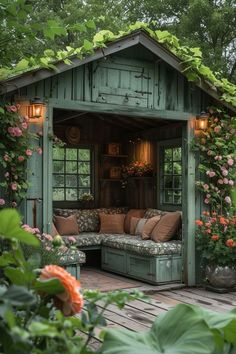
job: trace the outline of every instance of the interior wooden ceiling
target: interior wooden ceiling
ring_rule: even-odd
[[[154,118],[131,117],[114,114],[116,115],[109,114],[93,113],[78,111],[61,110],[57,109],[54,112],[54,124],[67,125],[78,125],[83,121],[87,119],[93,120],[94,119],[104,121],[111,125],[119,127],[131,132],[135,132],[153,128],[156,127],[163,127],[172,123],[174,121]]]

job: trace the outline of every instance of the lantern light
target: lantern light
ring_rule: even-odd
[[[208,121],[209,115],[205,112],[200,112],[202,113],[198,116],[196,116],[195,127],[196,130],[207,130],[208,126]]]
[[[36,97],[30,101],[30,105],[28,107],[28,117],[34,119],[38,119],[42,117],[43,113],[43,108],[45,104],[44,103],[39,97]]]

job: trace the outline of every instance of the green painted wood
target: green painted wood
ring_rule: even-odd
[[[141,280],[150,281],[154,281],[155,279],[155,273],[154,264],[151,257],[140,256],[127,253],[127,275],[133,277],[137,278]]]
[[[52,171],[52,165],[53,167],[52,158],[52,141],[47,136],[52,135],[53,111],[53,107],[48,104],[46,108],[46,116],[44,121],[43,130],[43,231],[49,233],[51,232],[52,216]]]
[[[120,106],[112,104],[107,104],[91,102],[75,101],[65,100],[61,100],[49,99],[50,104],[55,108],[67,109],[76,110],[80,110],[92,112],[109,113],[114,114],[114,120],[116,114],[121,115],[133,117],[137,117],[150,118],[148,117],[156,118],[160,118],[172,120],[178,120],[187,121],[192,115],[192,113],[184,112],[173,111],[152,109],[148,109],[140,107],[130,107]]]
[[[184,76],[179,73],[177,73],[177,105],[176,109],[179,111],[184,111]]]
[[[193,152],[191,149],[191,143],[194,136],[194,117],[188,121],[186,126],[183,131],[183,145],[184,151],[185,171],[184,169],[185,176],[183,186],[183,194],[184,198],[183,203],[183,224],[184,246],[184,275],[185,281],[188,286],[193,286],[196,284],[195,273],[195,217],[196,213],[195,186],[195,157]]]
[[[102,247],[102,269],[114,271],[118,273],[125,274],[126,272],[126,255],[125,251],[121,250],[114,249],[106,247]]]
[[[70,264],[72,265],[68,265],[64,266],[65,270],[73,276],[78,280],[80,279],[80,265],[78,264]]]

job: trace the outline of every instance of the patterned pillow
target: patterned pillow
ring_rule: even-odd
[[[150,209],[147,209],[143,217],[149,219],[147,218],[152,218],[152,217],[160,215],[162,216],[166,214],[167,213],[166,211],[162,211],[157,209],[153,209],[149,208]]]

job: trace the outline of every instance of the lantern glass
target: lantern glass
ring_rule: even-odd
[[[39,98],[36,98],[31,101],[29,106],[28,107],[28,116],[29,118],[38,119],[42,117],[42,113],[44,104]]]
[[[200,116],[196,117],[195,126],[196,130],[207,130],[208,126],[208,114],[204,112],[202,112]]]

